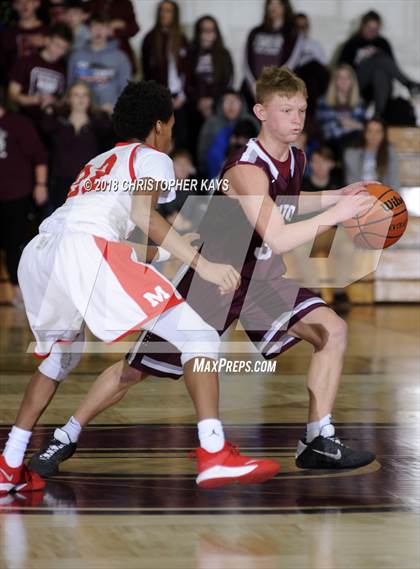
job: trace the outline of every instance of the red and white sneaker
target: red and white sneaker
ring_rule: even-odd
[[[40,491],[29,492],[25,494],[23,493],[14,492],[0,495],[0,513],[3,511],[19,511],[19,509],[23,507],[28,508],[36,508],[43,500],[45,493],[46,492],[42,490],[38,490]]]
[[[263,482],[273,477],[279,472],[280,468],[279,464],[275,461],[270,459],[255,459],[248,456],[241,455],[238,448],[226,441],[223,449],[215,453],[210,453],[200,447],[196,449],[190,455],[197,457],[197,467],[198,475],[195,482],[202,488],[214,488],[237,482],[241,484],[254,484]]]
[[[45,481],[35,472],[28,469],[24,464],[16,468],[11,468],[6,462],[3,455],[0,455],[0,495],[13,491],[27,492],[41,490],[45,488]]]

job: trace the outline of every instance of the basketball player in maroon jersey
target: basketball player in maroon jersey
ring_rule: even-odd
[[[253,110],[263,125],[258,138],[250,140],[245,148],[238,150],[224,165],[221,176],[229,182],[229,191],[219,193],[211,203],[199,230],[205,255],[212,261],[231,263],[241,274],[241,285],[234,294],[220,297],[191,268],[186,271],[177,288],[199,314],[221,334],[238,318],[249,337],[266,359],[274,358],[301,340],[309,342],[314,348],[308,374],[309,409],[306,430],[297,447],[296,464],[302,468],[354,468],[370,463],[376,457],[372,452],[354,450],[344,445],[336,436],[331,416],[340,380],[346,344],[346,323],[310,290],[301,288],[298,283],[283,277],[285,270],[281,255],[307,242],[312,242],[317,234],[364,211],[373,201],[365,192],[365,183],[357,183],[332,192],[323,192],[318,209],[325,211],[312,218],[289,224],[299,208],[298,198],[305,165],[304,153],[291,145],[303,131],[307,94],[305,84],[292,72],[284,68],[266,68],[257,84],[257,103]],[[180,378],[183,372],[178,351],[160,338],[149,332],[142,335],[127,359],[133,372],[130,383],[135,383],[148,375]],[[213,455],[215,464],[224,444],[224,435],[218,408],[218,386],[213,383],[197,383],[188,387],[197,411],[201,447],[197,451],[198,459],[210,463]],[[99,378],[71,420],[82,426],[107,407],[120,400],[129,387],[129,382],[122,384],[111,368]],[[54,452],[54,440],[32,460],[31,467],[46,475],[55,473],[65,454],[71,455],[75,449],[80,428],[71,433],[67,423],[61,430],[68,433],[68,451]],[[158,352],[152,348],[154,342],[167,346]],[[307,213],[301,206],[298,213]]]

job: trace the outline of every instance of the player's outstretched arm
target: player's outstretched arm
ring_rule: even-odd
[[[232,266],[210,262],[197,252],[195,248],[185,239],[155,210],[159,193],[156,189],[149,191],[139,191],[133,197],[132,202],[131,219],[144,233],[156,243],[160,245],[185,264],[193,267],[203,279],[217,285],[222,293],[234,292],[240,283],[240,275]]]
[[[356,182],[342,188],[331,190],[326,190],[318,192],[311,192],[301,191],[299,198],[299,213],[303,215],[304,214],[311,213],[329,208],[336,204],[342,195],[354,195],[366,191],[366,186],[369,184],[379,183],[372,181],[359,181],[361,182]]]
[[[252,165],[237,165],[230,169],[225,176],[229,182],[229,189],[228,196],[238,199],[250,223],[269,246],[275,254],[283,254],[305,243],[313,241],[316,235],[324,232],[330,227],[347,220],[365,210],[374,203],[374,198],[360,192],[355,195],[341,195],[336,204],[320,214],[310,219],[286,225],[275,203],[269,194],[269,185],[267,177],[263,170]]]
[[[166,259],[160,258],[160,247],[140,244],[129,240],[121,241],[130,246],[136,253],[137,259],[142,262],[151,263],[154,261],[161,261]],[[200,238],[200,235],[196,233],[188,233],[181,236],[183,240],[190,244]]]

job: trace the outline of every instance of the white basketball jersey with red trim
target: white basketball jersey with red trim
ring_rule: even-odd
[[[120,241],[127,238],[135,226],[130,217],[132,197],[136,180],[151,178],[157,181],[169,181],[175,179],[172,160],[165,154],[141,143],[121,143],[112,149],[93,158],[81,171],[70,189],[66,202],[42,223],[39,229],[40,233],[62,233],[68,231],[86,233],[102,237],[111,241]],[[167,203],[175,198],[174,186],[170,191],[162,192],[158,203]]]

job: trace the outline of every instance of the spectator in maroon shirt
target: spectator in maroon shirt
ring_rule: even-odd
[[[191,79],[191,98],[204,119],[208,118],[213,113],[215,100],[219,98],[228,88],[232,87],[233,77],[233,65],[231,56],[224,44],[217,21],[211,16],[206,15],[196,21],[194,36],[190,49]]]
[[[190,70],[188,74],[190,81],[187,91],[189,102],[190,135],[191,147],[195,150],[199,132],[204,121],[211,116],[215,108],[215,104],[225,91],[233,85],[233,63],[229,52],[225,47],[217,22],[212,16],[206,15],[197,20],[195,27],[194,37],[190,47]]]
[[[245,80],[243,86],[243,91],[250,109],[254,104],[255,84],[264,67],[271,66],[286,66],[293,70],[298,66],[301,52],[303,47],[303,37],[298,31],[295,25],[293,11],[289,0],[266,0],[263,23],[250,31],[246,44],[245,65]]]
[[[129,58],[132,68],[132,74],[136,72],[138,67],[134,53],[130,45],[129,39],[136,35],[140,29],[136,19],[131,0],[91,0],[87,3],[87,7],[91,14],[100,13],[104,15],[109,19],[111,28],[113,32],[113,36],[118,40],[118,46]]]
[[[46,39],[48,32],[48,27],[37,17],[37,11],[40,5],[40,0],[13,0],[13,8],[17,16],[17,20],[15,24],[2,30],[0,34],[0,67],[6,83],[8,82],[10,73],[17,58],[35,55],[39,49],[45,45]]]
[[[93,108],[90,87],[85,83],[78,81],[70,87],[65,100],[65,104],[60,113],[51,113],[44,118],[41,126],[49,141],[50,157],[50,205],[53,210],[62,205],[66,199],[70,186],[74,181],[83,166],[93,157],[108,149],[113,145],[111,120],[108,114],[104,112],[98,112]]]
[[[4,89],[0,87],[0,177],[1,181],[0,190],[0,243],[6,254],[6,265],[13,288],[13,303],[17,305],[22,302],[17,277],[17,268],[25,240],[28,213],[31,205],[32,197],[39,207],[47,201],[47,157],[43,146],[30,120],[20,114],[9,112],[7,108]]]
[[[164,0],[158,4],[155,24],[152,30],[145,36],[142,47],[142,61],[144,80],[152,79],[169,88],[172,95],[175,114],[175,123],[173,131],[174,140],[177,147],[190,147],[190,141],[188,134],[186,99],[186,89],[189,82],[188,45],[187,38],[181,33],[179,7],[177,3],[169,0]]]
[[[55,104],[63,94],[65,90],[65,84],[66,72],[63,60],[71,45],[72,39],[72,34],[69,28],[63,24],[59,24],[50,30],[45,48],[36,55],[20,58],[16,62],[11,74],[11,79],[9,87],[9,94],[12,101],[20,106],[25,113],[36,122],[40,121],[46,108]]]

